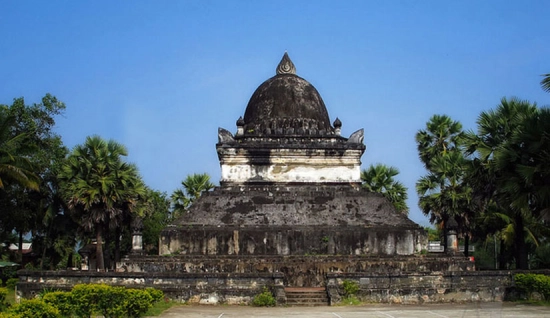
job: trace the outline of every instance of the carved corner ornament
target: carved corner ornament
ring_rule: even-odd
[[[233,136],[232,133],[227,130],[223,128],[219,127],[218,130],[218,142],[221,143],[230,143],[235,141]]]
[[[351,134],[349,138],[348,139],[348,143],[352,143],[361,144],[363,143],[364,135],[364,128],[360,129]]]

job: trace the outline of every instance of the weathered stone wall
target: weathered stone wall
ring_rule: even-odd
[[[301,287],[324,287],[326,283],[326,275],[332,273],[375,273],[383,275],[396,275],[404,273],[422,273],[456,271],[466,271],[474,269],[474,263],[462,257],[449,257],[444,255],[430,256],[396,256],[388,257],[374,256],[332,256],[328,255],[288,256],[265,255],[261,256],[215,255],[180,255],[176,256],[150,257],[144,256],[132,256],[123,260],[119,264],[118,270],[128,272],[152,272],[197,273],[236,273],[240,274],[253,273],[279,273],[284,274],[283,282],[284,286]]]
[[[424,230],[405,216],[396,212],[392,204],[380,194],[371,193],[355,185],[334,185],[312,184],[308,185],[284,184],[272,185],[226,185],[204,194],[190,207],[189,211],[162,231],[159,249],[161,254],[248,255],[303,255],[307,254],[356,255],[411,255],[427,248],[427,239]]]
[[[33,297],[45,289],[70,290],[75,284],[86,283],[101,283],[132,288],[153,287],[164,291],[167,296],[175,300],[204,304],[248,304],[254,296],[261,292],[264,286],[270,287],[277,299],[280,306],[286,303],[283,280],[284,273],[228,274],[230,273],[134,273],[108,272],[103,273],[82,271],[28,271],[24,270],[19,272],[20,280],[17,287],[20,295],[28,298]],[[445,271],[425,273],[370,273],[366,272],[348,273],[326,273],[327,289],[331,305],[338,303],[344,295],[342,284],[345,279],[357,282],[360,287],[357,297],[363,301],[377,303],[421,304],[428,303],[493,301],[501,301],[520,296],[515,289],[513,283],[513,275],[518,271]],[[550,276],[550,270],[536,272]]]
[[[423,234],[420,230],[414,229],[350,226],[342,228],[336,228],[332,226],[257,226],[253,227],[223,226],[225,227],[188,225],[177,227],[167,227],[162,233],[160,241],[160,249],[161,255],[172,254],[191,255],[195,254],[210,255],[305,255],[309,254],[340,255],[409,255],[420,252],[423,246]]]
[[[248,304],[253,297],[261,292],[264,286],[269,286],[275,293],[282,288],[282,274],[276,273],[235,274],[223,273],[202,273],[198,274],[190,273],[135,273],[113,272],[69,271],[31,271],[23,270],[18,272],[20,280],[16,287],[21,297],[32,298],[45,289],[70,290],[75,284],[106,284],[114,286],[123,286],[129,288],[142,288],[151,287],[163,290],[166,296],[174,300],[202,304],[217,304],[221,303],[232,304]]]
[[[337,148],[336,142],[332,141],[335,145],[321,144],[318,149],[306,149],[306,147],[295,148],[288,145],[284,148],[271,146],[251,145],[251,149],[246,148],[238,142],[237,147],[223,147],[218,145],[217,149],[221,168],[221,182],[244,183],[251,181],[258,182],[279,182],[316,183],[352,182],[360,183],[360,157],[365,149],[347,149],[343,147]]]
[[[518,292],[514,289],[513,275],[522,271],[447,271],[443,272],[396,274],[347,273],[327,273],[327,288],[331,304],[338,303],[344,295],[343,282],[347,280],[355,282],[359,285],[360,289],[356,296],[361,300],[366,302],[381,303],[416,304],[454,302],[474,302],[481,301],[488,302],[518,299]],[[548,275],[550,275],[550,270],[530,271]]]

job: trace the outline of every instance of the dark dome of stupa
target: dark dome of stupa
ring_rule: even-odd
[[[329,134],[333,131],[325,105],[320,95],[313,85],[304,79],[296,75],[296,71],[294,65],[286,52],[277,68],[277,74],[260,85],[253,94],[247,106],[244,116],[245,134],[265,134],[267,129],[269,135],[279,128],[284,128],[286,132],[291,127],[294,134],[299,134],[298,131],[315,131],[321,134]]]

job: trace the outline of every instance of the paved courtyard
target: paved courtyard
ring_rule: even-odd
[[[471,304],[438,304],[417,306],[395,305],[372,305],[348,307],[291,307],[257,308],[245,306],[180,306],[171,308],[159,317],[172,318],[178,317],[195,318],[203,318],[207,317],[218,318],[240,317],[255,318],[290,317],[319,318],[363,318],[367,317],[394,318],[430,318],[505,317],[550,317],[550,307],[512,304],[508,303],[473,303]]]

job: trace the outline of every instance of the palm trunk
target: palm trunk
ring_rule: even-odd
[[[464,253],[465,257],[469,258],[469,235],[467,234],[465,235],[464,236]]]
[[[104,270],[103,244],[102,235],[103,230],[101,225],[96,226],[96,269],[99,270]]]
[[[498,256],[498,268],[501,270],[505,270],[507,266],[505,265],[507,264],[506,257],[506,246],[505,242],[501,237],[500,242],[500,248]]]
[[[447,241],[448,243],[447,236],[448,231],[447,228],[447,220],[445,219],[443,219],[442,223],[443,237],[443,241],[444,251],[442,252],[446,253],[448,252]]]
[[[47,246],[47,242],[49,238],[49,230],[44,237],[43,244],[42,252],[42,256],[40,260],[39,267],[40,270],[44,270],[43,269],[44,258],[46,257]]]
[[[518,212],[515,216],[514,230],[515,232],[515,252],[514,250],[516,261],[516,269],[528,269],[528,257],[527,248],[525,240],[524,225],[524,221],[522,215]]]
[[[115,269],[116,267],[116,263],[120,262],[120,244],[121,228],[118,226],[115,231]]]
[[[106,269],[110,269],[111,267],[111,236],[108,227],[105,227],[104,232],[105,233],[104,238],[105,243],[104,246],[105,246],[104,251],[104,265]]]

